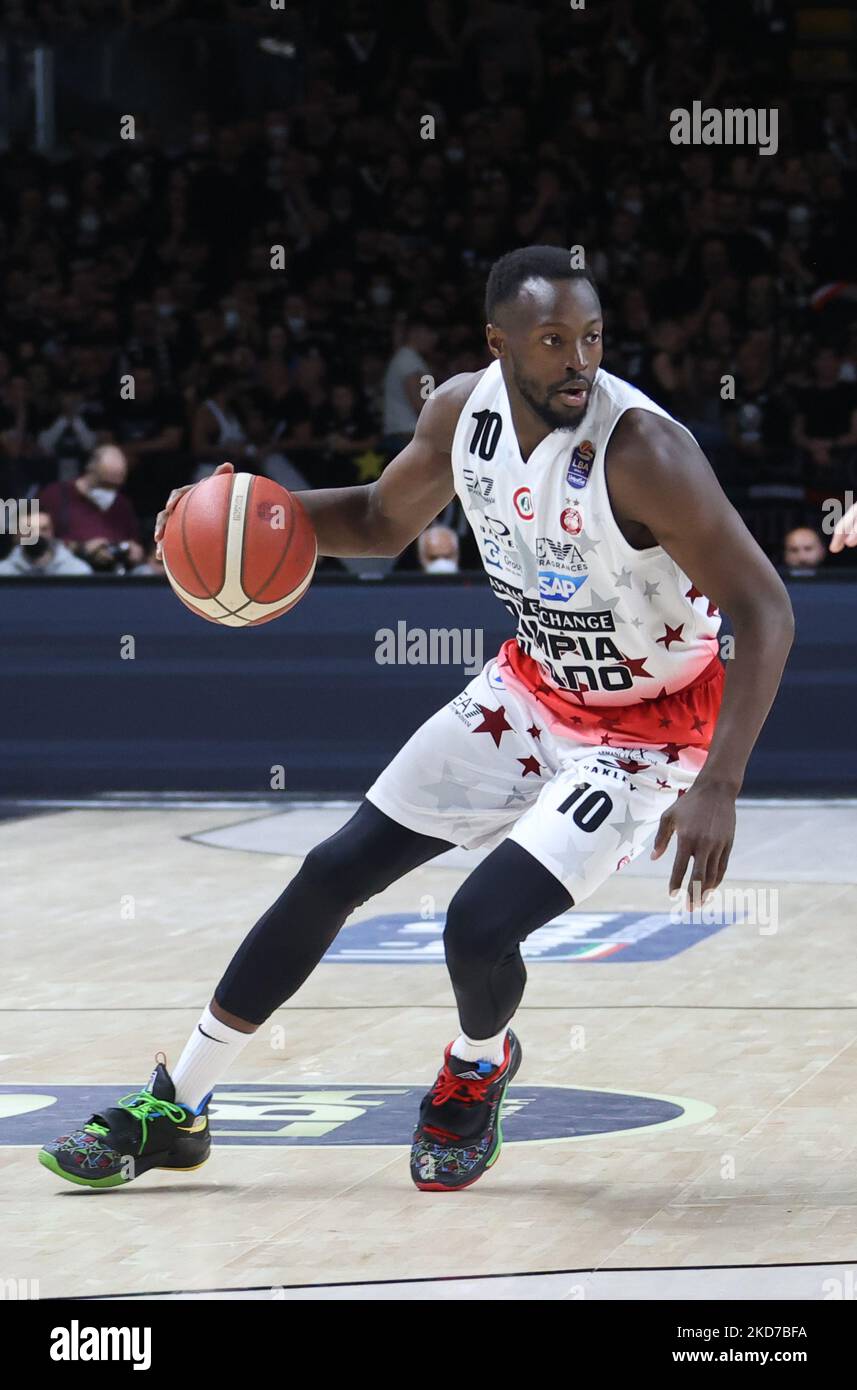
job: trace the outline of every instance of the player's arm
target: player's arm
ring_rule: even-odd
[[[389,463],[375,483],[357,487],[314,490],[300,493],[300,499],[315,526],[320,554],[336,556],[397,556],[443,509],[454,495],[451,455],[452,441],[460,412],[475,383],[473,373],[454,377],[439,387],[427,398],[418,419],[414,435],[406,447]]]
[[[734,634],[734,658],[728,662],[723,702],[706,763],[689,792],[664,815],[655,843],[654,857],[662,855],[674,830],[678,836],[678,851],[669,887],[673,892],[679,889],[690,857],[695,858],[691,883],[699,881],[704,892],[717,886],[724,874],[734,832],[734,803],[743,782],[747,762],[776,694],[794,633],[793,610],[784,584],[722,491],[713,471],[697,444],[674,423],[647,411],[630,410],[621,418],[608,447],[609,490],[616,517],[644,526],[700,591],[731,617]]]
[[[388,465],[377,481],[361,486],[301,491],[298,496],[315,529],[320,555],[343,557],[398,555],[438,514],[455,495],[450,452],[455,429],[463,405],[475,385],[476,375],[469,373],[452,378],[434,391],[422,409],[413,439]],[[155,540],[160,545],[168,516],[188,487],[174,490],[156,521]],[[230,463],[216,469],[217,473],[235,471]]]

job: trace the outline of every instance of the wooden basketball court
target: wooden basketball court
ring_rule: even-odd
[[[801,1298],[853,1297],[857,1276],[857,993],[854,959],[855,803],[742,803],[724,914],[734,922],[672,922],[666,886],[671,857],[654,865],[644,855],[579,910],[537,935],[527,956],[529,984],[516,1024],[525,1059],[510,1093],[501,1161],[474,1189],[458,1194],[419,1194],[408,1179],[407,1147],[420,1096],[433,1078],[457,1022],[440,943],[444,907],[478,856],[455,850],[363,906],[304,989],[262,1028],[212,1103],[213,1154],[206,1166],[184,1178],[153,1172],[128,1188],[97,1192],[64,1184],[36,1163],[37,1147],[89,1111],[145,1084],[158,1050],[174,1061],[237,943],[297,869],[305,851],[347,819],[348,806],[173,802],[162,805],[122,801],[29,810],[0,823],[5,905],[0,1010],[0,1208],[7,1277],[37,1282],[40,1296],[154,1295],[242,1298]]]

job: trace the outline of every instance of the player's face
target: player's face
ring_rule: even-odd
[[[588,407],[594,378],[603,357],[601,308],[594,290],[586,280],[548,281],[537,279],[524,283],[515,304],[504,306],[502,329],[489,326],[488,342],[507,365],[513,385],[524,402],[550,429],[573,430],[580,424]]]

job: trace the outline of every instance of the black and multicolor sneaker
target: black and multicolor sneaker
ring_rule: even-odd
[[[498,1160],[502,1145],[501,1108],[508,1086],[519,1068],[522,1056],[521,1044],[511,1030],[506,1034],[503,1062],[496,1066],[486,1061],[475,1063],[465,1061],[451,1055],[451,1043],[446,1049],[443,1066],[432,1088],[423,1099],[411,1149],[411,1177],[421,1191],[453,1191],[468,1187]]]
[[[40,1150],[38,1161],[58,1176],[73,1183],[96,1188],[108,1188],[123,1185],[153,1168],[188,1171],[198,1168],[209,1158],[210,1140],[208,1113],[209,1094],[196,1112],[175,1102],[175,1088],[164,1059],[158,1061],[146,1088],[119,1099],[117,1106],[94,1115],[78,1129],[57,1139]]]

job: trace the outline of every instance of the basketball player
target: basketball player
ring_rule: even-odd
[[[677,837],[669,891],[679,893],[686,876],[697,901],[720,884],[727,866],[745,765],[777,690],[793,634],[793,615],[784,585],[727,500],[691,434],[637,389],[602,369],[602,319],[597,289],[560,248],[528,246],[501,258],[489,274],[486,299],[490,367],[452,378],[429,396],[412,440],[370,486],[302,492],[324,556],[395,556],[459,494],[492,586],[518,629],[466,688],[419,729],[370,788],[350,822],[308,854],[299,872],[240,945],[171,1073],[162,1054],[148,1084],[41,1150],[41,1161],[60,1176],[96,1187],[117,1185],[152,1168],[197,1168],[209,1154],[208,1107],[213,1088],[262,1023],[304,983],[352,912],[403,875],[455,845],[491,849],[450,901],[443,940],[461,1026],[420,1109],[410,1157],[413,1181],[423,1190],[451,1191],[474,1183],[500,1156],[502,1100],[521,1062],[521,1046],[510,1028],[527,979],[519,948],[526,936],[585,899],[654,840],[654,859]],[[735,654],[725,684],[718,643],[721,604],[733,618]],[[181,488],[158,518],[159,538]]]

